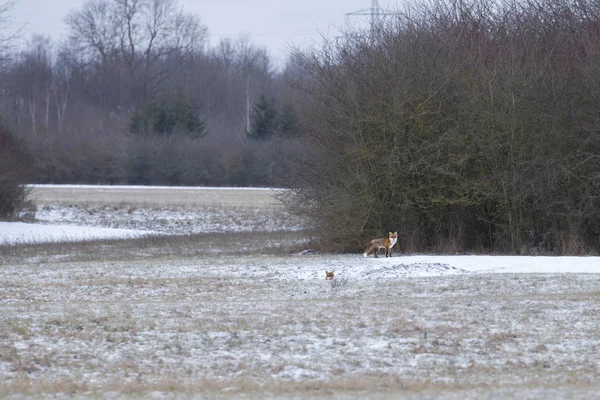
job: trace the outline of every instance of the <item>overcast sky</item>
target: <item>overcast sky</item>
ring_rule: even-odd
[[[369,20],[367,16],[358,16],[346,17],[346,13],[370,8],[372,0],[178,0],[185,11],[197,14],[210,31],[210,45],[214,46],[223,37],[235,38],[245,34],[249,35],[253,43],[267,47],[274,61],[278,64],[285,61],[289,45],[301,46],[314,42],[321,42],[321,34],[333,40],[339,33],[338,28],[348,25],[367,27]],[[59,41],[66,33],[64,18],[71,9],[80,8],[86,0],[16,0],[16,5],[12,13],[15,24],[24,25],[23,38],[28,39],[34,34],[43,34]],[[379,6],[386,8],[395,8],[397,2],[393,0],[379,0]]]

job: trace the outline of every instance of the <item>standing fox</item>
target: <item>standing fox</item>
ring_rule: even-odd
[[[397,240],[397,232],[389,232],[388,237],[386,238],[380,238],[371,240],[364,253],[363,252],[363,257],[367,257],[372,251],[376,258],[379,258],[377,254],[379,250],[383,248],[385,249],[386,257],[391,257],[392,251],[392,247],[396,244]]]

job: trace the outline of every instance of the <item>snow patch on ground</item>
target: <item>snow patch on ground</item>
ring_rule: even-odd
[[[444,255],[401,255],[389,258],[369,258],[365,260],[360,254],[352,255],[336,255],[326,254],[277,258],[259,257],[247,258],[243,266],[226,266],[218,263],[203,267],[203,273],[219,275],[225,268],[232,277],[259,277],[266,280],[304,281],[325,279],[325,271],[333,271],[336,278],[346,278],[351,282],[381,281],[382,282],[417,277],[451,276],[469,274],[505,273],[510,274],[544,273],[548,274],[563,273],[600,273],[600,257],[542,257],[520,256],[486,256],[472,255],[468,256]]]
[[[96,185],[74,184],[31,184],[27,186],[33,189],[38,188],[76,189],[108,190],[120,190],[124,189],[143,190],[183,190],[214,191],[230,190],[249,191],[264,191],[268,192],[286,190],[284,189],[259,187],[220,187],[198,186],[158,186],[136,185]]]
[[[158,207],[118,204],[112,205],[91,205],[39,204],[35,216],[36,224],[16,222],[3,222],[0,226],[0,245],[31,243],[79,241],[101,239],[133,238],[151,234],[170,235],[182,235],[202,233],[231,232],[262,232],[299,231],[305,229],[306,225],[303,220],[288,213],[281,207],[269,208],[251,207],[181,206]],[[147,191],[147,186],[139,189]],[[35,185],[40,188],[45,185]]]
[[[249,232],[298,231],[304,228],[303,221],[280,208],[268,211],[256,208],[184,207],[170,207],[162,208],[123,206],[114,206],[47,205],[39,207],[36,213],[36,220],[45,223],[55,223],[97,226],[109,228],[119,228],[149,230],[166,234],[190,234],[212,232]]]
[[[447,274],[453,274],[462,272],[471,273],[600,273],[600,257],[516,256],[445,255],[409,255],[407,256],[393,257],[385,259],[370,259],[370,266],[377,265],[374,269],[367,267],[370,272],[378,270],[398,271],[420,270],[420,276]]]
[[[106,239],[120,239],[135,238],[147,235],[156,234],[156,232],[143,230],[131,229],[119,229],[88,226],[81,226],[57,224],[49,224],[49,225],[18,222],[0,222],[0,245],[9,245],[29,243],[58,242],[67,242]]]

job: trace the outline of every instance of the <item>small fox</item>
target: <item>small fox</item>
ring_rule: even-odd
[[[333,280],[334,278],[334,271],[328,272],[330,271],[326,271],[326,278],[324,279],[329,280]]]
[[[397,232],[389,232],[388,237],[386,238],[380,238],[371,240],[368,245],[363,254],[363,257],[367,257],[372,251],[376,258],[378,258],[378,251],[383,248],[385,249],[386,257],[391,257],[392,251],[392,247],[396,244],[397,240]]]

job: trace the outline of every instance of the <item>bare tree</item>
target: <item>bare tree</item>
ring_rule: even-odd
[[[10,14],[14,6],[15,2],[11,0],[0,3],[0,68],[4,67],[6,62],[10,59],[14,43],[19,34],[20,29],[16,28],[14,25],[12,16]],[[8,84],[10,81],[6,79],[0,79],[0,89],[5,97],[10,89]],[[2,104],[4,113],[6,113],[7,104]],[[2,69],[1,73],[6,75],[6,70]]]
[[[250,131],[251,113],[260,94],[270,91],[274,75],[268,54],[266,49],[253,45],[248,36],[241,36],[235,41],[228,39],[223,39],[212,53],[212,58],[228,72],[222,77],[227,88],[230,101],[230,108],[237,111],[236,119],[241,118],[242,124],[234,130],[240,143],[246,143],[246,133]]]
[[[5,2],[0,3],[0,62],[5,61],[13,47],[15,40],[20,34],[22,28],[15,26],[11,13],[16,1],[10,0]]]
[[[54,88],[53,92],[55,105],[57,128],[57,134],[59,135],[63,133],[69,103],[72,69],[71,55],[68,49],[64,48],[59,51],[53,70],[54,72]]]
[[[81,55],[84,62],[99,63],[104,67],[122,65],[127,72],[127,79],[132,80],[137,76],[141,81],[142,100],[147,98],[169,71],[168,67],[178,64],[159,62],[175,55],[182,59],[198,52],[203,48],[207,35],[207,28],[200,23],[199,17],[184,13],[178,6],[176,0],[90,0],[81,9],[72,11],[65,20],[70,29],[70,39]]]
[[[50,123],[51,97],[53,88],[52,77],[51,52],[49,40],[41,36],[37,36],[32,39],[27,50],[21,52],[14,60],[5,72],[9,78],[5,84],[7,91],[14,100],[15,113],[27,115],[28,127],[31,136],[35,137],[42,132],[48,134]]]
[[[26,150],[20,141],[16,139],[15,135],[4,126],[0,126],[0,219],[12,218],[21,206],[27,193],[25,185],[29,177],[27,173],[30,166],[30,161],[26,155]],[[5,69],[6,63],[11,57],[12,47],[21,30],[14,26],[10,13],[14,5],[13,1],[0,2],[0,66],[3,67],[1,71],[3,78],[0,85],[3,101],[10,91],[10,80],[6,79],[10,76]],[[6,112],[4,104],[0,109]],[[0,115],[3,121],[6,115]]]

